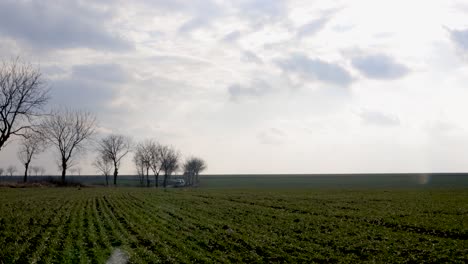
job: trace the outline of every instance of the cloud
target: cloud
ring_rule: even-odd
[[[257,56],[257,55],[250,51],[244,51],[242,54],[242,60],[246,62],[249,62],[257,64],[263,64],[263,60]]]
[[[72,67],[72,75],[76,78],[84,79],[92,81],[108,82],[113,83],[123,83],[127,81],[129,77],[127,73],[117,64],[88,64],[84,65],[76,65]]]
[[[287,17],[287,10],[286,1],[282,0],[277,0],[273,1],[269,0],[239,0],[234,2],[236,6],[240,16],[247,19],[257,26],[261,26],[265,23],[276,22],[280,21],[282,19]]]
[[[313,59],[301,54],[295,54],[286,59],[281,60],[277,61],[278,66],[284,71],[288,73],[293,73],[297,74],[303,78],[307,80],[315,81],[319,81],[330,84],[341,86],[347,86],[351,84],[352,78],[349,72],[344,68],[340,65],[328,62],[318,59]]]
[[[211,21],[212,20],[207,17],[194,17],[187,22],[182,25],[179,29],[179,32],[184,33],[189,33],[197,29],[210,25]]]
[[[367,77],[373,79],[381,79],[385,80],[396,79],[401,78],[408,74],[410,70],[404,65],[397,62],[392,58],[386,55],[382,54],[373,54],[371,55],[357,56],[352,58],[351,62],[354,67],[362,74]]]
[[[133,44],[129,41],[107,30],[105,26],[107,21],[111,20],[114,15],[110,12],[92,8],[88,5],[84,5],[71,1],[17,1],[5,0],[0,2],[0,34],[16,40],[35,48],[46,49],[55,49],[78,48],[84,47],[93,49],[121,51],[128,50],[133,48]]]
[[[262,80],[253,80],[250,84],[246,85],[234,84],[228,87],[228,91],[231,101],[236,101],[240,99],[238,98],[245,97],[259,97],[267,94],[272,91],[272,87],[266,82]]]
[[[287,135],[281,130],[277,128],[271,128],[261,132],[257,135],[257,139],[263,144],[272,145],[276,145],[284,143],[286,139]]]
[[[399,117],[375,111],[364,110],[359,113],[358,114],[364,124],[368,125],[379,126],[388,127],[399,126],[400,122]]]
[[[162,8],[167,10],[172,13],[181,13],[190,17],[190,18],[179,27],[178,31],[181,33],[190,33],[195,30],[206,27],[209,27],[216,19],[224,14],[224,10],[222,6],[215,1],[205,0],[180,1],[164,0],[158,0],[156,1],[150,1],[149,4],[158,8]]]
[[[241,35],[240,31],[233,31],[225,35],[222,39],[223,42],[229,43],[231,44],[237,41],[241,36]]]
[[[301,38],[310,36],[314,35],[323,29],[329,21],[331,19],[328,17],[323,17],[318,19],[317,19],[310,22],[300,27],[297,33],[297,36]]]
[[[454,30],[446,29],[449,31],[451,39],[457,46],[458,48],[464,52],[468,52],[468,27],[467,29],[461,30]]]
[[[119,87],[126,84],[130,80],[130,76],[117,64],[89,64],[85,65],[77,65],[72,67],[70,75],[60,79],[55,80],[51,83],[52,89],[52,103],[59,105],[65,105],[75,107],[83,107],[90,110],[101,111],[106,108],[107,104],[116,96],[119,91]]]

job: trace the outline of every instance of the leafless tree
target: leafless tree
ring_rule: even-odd
[[[184,163],[183,168],[184,170],[184,174],[187,175],[187,184],[190,185],[198,184],[199,182],[199,173],[206,169],[206,165],[205,161],[199,158],[195,157],[191,157]]]
[[[135,164],[137,167],[137,171],[142,171],[144,175],[146,173],[147,187],[151,186],[150,185],[149,175],[149,171],[151,168],[151,148],[152,144],[154,144],[151,140],[147,140],[145,141],[140,143],[136,145],[134,160]]]
[[[137,174],[141,185],[144,186],[145,169],[145,165],[141,156],[138,152],[136,152],[133,158],[134,163],[136,167]]]
[[[43,138],[37,133],[31,130],[30,130],[25,133],[23,138],[20,143],[17,155],[21,163],[24,165],[25,169],[23,181],[27,182],[28,173],[30,164],[37,154],[43,151],[44,143]]]
[[[0,168],[0,180],[2,178],[4,173],[4,169],[2,168]]]
[[[164,180],[163,185],[165,189],[167,186],[168,179],[172,173],[173,173],[177,171],[179,167],[179,163],[180,155],[172,146],[162,146],[160,150],[160,154],[161,170],[164,171]]]
[[[7,167],[7,172],[10,176],[14,176],[13,175],[17,170],[17,168],[15,166],[11,165]]]
[[[161,157],[165,147],[163,145],[156,143],[153,142],[150,147],[149,149],[150,155],[150,166],[155,178],[155,187],[159,187],[159,176],[162,170],[162,161]]]
[[[39,170],[41,176],[45,175],[46,171],[45,168],[42,167],[38,167],[40,168],[40,172]]]
[[[94,162],[93,161],[93,166],[106,177],[106,183],[107,187],[109,185],[109,181],[108,179],[112,169],[113,163],[112,165],[112,161],[105,156],[101,155],[100,154]]]
[[[100,140],[98,146],[98,151],[102,157],[105,157],[113,163],[114,169],[114,185],[118,184],[117,183],[118,170],[120,166],[121,160],[130,152],[131,146],[131,139],[128,137],[122,135],[118,135],[112,134]]]
[[[37,177],[40,171],[40,167],[38,166],[32,166],[31,169],[34,173],[36,177]]]
[[[0,69],[0,150],[4,147],[8,139],[13,135],[22,135],[25,130],[31,127],[31,122],[33,118],[42,114],[43,107],[49,99],[48,90],[38,68],[34,67],[30,64],[21,62],[18,58],[14,60],[1,62]]]
[[[62,181],[65,181],[65,178],[67,170],[71,165],[73,154],[84,150],[87,142],[94,135],[96,126],[96,118],[88,112],[65,109],[66,110],[57,111],[48,116],[45,119],[41,125],[40,129],[41,133],[47,142],[52,145],[58,150],[59,158],[58,162],[62,172]]]

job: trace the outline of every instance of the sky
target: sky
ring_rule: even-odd
[[[351,1],[272,0],[163,0],[43,1],[1,0],[0,5],[0,58],[4,60],[18,56],[39,66],[51,90],[50,107],[68,107],[87,110],[95,114],[99,122],[97,139],[111,133],[130,135],[135,143],[148,139],[175,146],[185,158],[194,155],[206,160],[209,174],[262,173],[364,173],[387,172],[468,172],[468,2],[459,0],[396,1],[355,0]],[[12,165],[22,168],[16,157],[17,142],[11,142],[0,154],[0,168]],[[46,167],[48,173],[59,174],[55,153],[51,148],[32,163]],[[97,174],[91,165],[96,155],[90,146],[88,153],[82,153],[77,164],[83,174]],[[132,175],[135,171],[130,154],[124,161],[120,173]]]

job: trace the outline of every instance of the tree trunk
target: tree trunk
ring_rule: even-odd
[[[114,168],[114,185],[118,184],[117,183],[117,181],[118,169],[116,165]]]
[[[147,168],[146,171],[147,185],[147,187],[150,187],[149,172],[149,168]]]
[[[24,177],[23,181],[26,182],[27,182],[28,171],[29,163],[25,163],[25,170]]]
[[[108,174],[105,174],[106,180],[106,186],[110,185],[109,184],[109,178],[108,180],[109,176]]]
[[[167,186],[167,181],[168,175],[166,172],[164,176],[163,187],[166,188]]]
[[[66,162],[63,162],[62,165],[62,173],[61,180],[63,184],[65,181],[66,172],[67,168]]]
[[[155,187],[158,188],[159,186],[159,173],[155,174]]]

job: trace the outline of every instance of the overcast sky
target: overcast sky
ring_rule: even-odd
[[[0,58],[5,59],[18,56],[39,65],[51,89],[51,106],[62,105],[86,109],[98,116],[100,136],[113,132],[132,136],[135,141],[151,138],[178,148],[184,156],[198,155],[208,162],[208,173],[315,173],[468,171],[468,2],[459,0],[397,1],[354,0],[345,1],[297,0],[238,0],[232,1],[186,0],[82,1],[33,1],[1,0],[0,5]],[[16,156],[16,145],[12,143],[0,153],[1,166],[15,165],[21,168]],[[50,150],[33,164],[46,166],[49,173],[58,173],[53,154]],[[89,151],[81,160],[82,173],[96,173],[90,165],[95,155]],[[125,161],[121,173],[135,173],[130,155]]]

